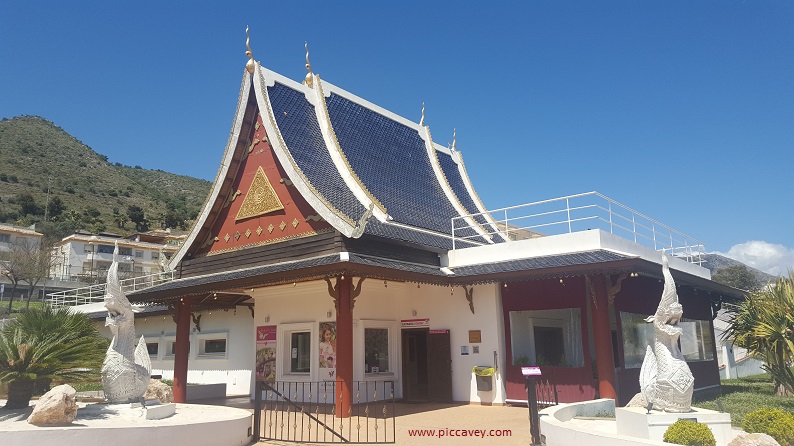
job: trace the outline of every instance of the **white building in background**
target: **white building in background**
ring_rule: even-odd
[[[147,275],[161,271],[161,262],[165,263],[178,249],[186,235],[176,235],[167,230],[157,230],[133,235],[125,238],[115,234],[105,233],[95,234],[79,231],[55,243],[52,248],[54,257],[51,277],[67,281],[90,282],[103,279],[112,261],[114,246],[118,241],[120,257],[119,271],[126,273],[129,277]]]
[[[0,224],[0,269],[5,271],[6,263],[11,259],[11,253],[16,246],[22,249],[37,249],[40,244],[44,235],[35,231],[35,225],[28,227],[22,227],[6,224]],[[7,298],[11,292],[11,281],[0,271],[0,296]],[[27,293],[29,286],[24,282],[20,282],[15,293]]]
[[[720,375],[721,379],[735,379],[760,374],[766,372],[763,368],[764,362],[754,358],[750,355],[746,349],[734,345],[731,339],[724,339],[723,334],[728,328],[730,319],[725,310],[721,310],[713,322],[718,354],[718,360]]]
[[[7,260],[8,254],[5,254],[11,251],[14,244],[20,242],[27,243],[31,243],[35,245],[40,245],[43,236],[44,235],[35,231],[35,225],[28,227],[20,227],[12,225],[0,223],[0,260]]]

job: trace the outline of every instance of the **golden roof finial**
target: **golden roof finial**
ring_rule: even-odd
[[[246,48],[247,50],[245,54],[249,59],[246,64],[246,70],[251,74],[253,74],[255,70],[255,63],[253,58],[253,54],[250,47],[250,42],[249,29],[246,25]]]
[[[306,62],[305,66],[307,70],[307,74],[304,80],[304,84],[311,88],[313,87],[313,75],[310,62],[309,59],[309,55],[308,44],[309,43],[305,42],[306,56]]]
[[[422,111],[421,115],[420,126],[424,126],[425,112],[425,105],[423,101],[422,106]]]
[[[456,129],[453,129],[453,138],[451,150],[454,151],[456,150]]]

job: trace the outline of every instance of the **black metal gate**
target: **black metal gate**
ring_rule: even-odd
[[[256,381],[254,424],[254,441],[262,439],[295,442],[328,443],[395,443],[395,406],[393,381],[354,381],[350,387],[352,391],[351,403],[347,414],[336,414],[336,402],[345,396],[342,392],[337,392],[337,382],[294,382],[278,381],[271,383]]]

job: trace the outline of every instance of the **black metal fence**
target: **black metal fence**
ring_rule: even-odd
[[[556,385],[547,379],[545,380],[536,380],[536,395],[537,403],[539,408],[544,408],[557,405],[559,404],[559,400]]]
[[[319,382],[291,382],[277,381],[272,383],[256,381],[254,424],[254,438],[257,442],[261,439],[294,442],[331,443],[395,443],[395,402],[393,381],[354,381],[347,386],[351,391],[350,404],[341,404],[348,409],[346,414],[337,414],[337,402],[342,402],[345,393],[335,381]]]

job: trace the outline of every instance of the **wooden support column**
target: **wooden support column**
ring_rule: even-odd
[[[355,301],[361,291],[361,286],[365,278],[360,277],[354,289],[352,285],[352,277],[344,274],[336,278],[336,284],[332,285],[329,278],[324,278],[328,286],[329,295],[334,299],[336,314],[336,409],[335,413],[337,417],[345,418],[350,417],[352,407],[353,387],[353,312]]]
[[[188,369],[188,361],[190,342],[191,306],[191,299],[188,297],[182,297],[175,307],[176,337],[175,342],[173,392],[174,402],[179,403],[186,403],[186,398],[187,375]]]
[[[352,280],[350,276],[344,275],[337,279],[336,289],[338,294],[336,313],[336,353],[337,357],[336,368],[336,417],[349,418],[352,406],[351,402],[353,394],[352,390],[353,384],[353,299],[351,295]]]
[[[611,398],[617,401],[617,397],[615,389],[615,375],[611,328],[609,314],[609,302],[606,278],[602,276],[592,276],[590,282],[590,302],[596,358],[596,365],[598,376],[599,393],[601,398]]]

